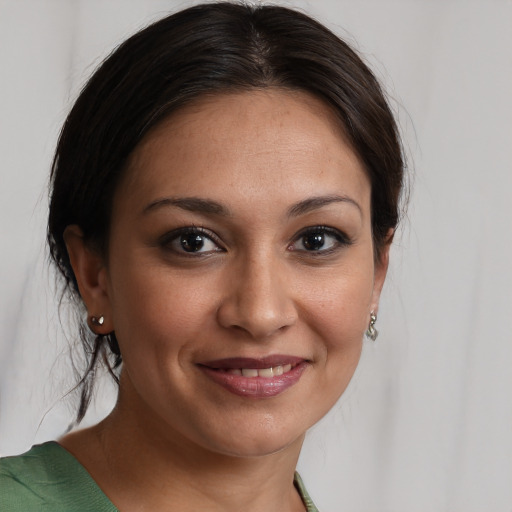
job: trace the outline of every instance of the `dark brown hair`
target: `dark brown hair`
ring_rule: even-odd
[[[86,241],[101,251],[107,251],[112,199],[128,158],[148,131],[173,112],[206,95],[272,87],[305,91],[320,99],[332,109],[353,148],[363,162],[371,183],[372,228],[376,259],[387,242],[389,230],[395,228],[399,219],[399,202],[404,170],[403,154],[394,118],[377,80],[360,58],[347,44],[318,22],[299,12],[279,6],[252,6],[226,2],[219,2],[195,6],[164,18],[132,36],[118,47],[101,65],[82,90],[65,122],[58,142],[51,175],[51,196],[48,229],[48,241],[52,258],[65,279],[68,291],[79,299],[78,288],[63,238],[67,225],[77,224],[83,231]],[[101,355],[113,376],[122,359],[114,333],[105,337],[93,337],[83,320],[80,328],[87,364],[79,385],[82,392],[77,421],[81,420],[90,401],[95,367]]]

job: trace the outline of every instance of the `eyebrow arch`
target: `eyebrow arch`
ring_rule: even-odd
[[[231,214],[227,208],[218,202],[206,199],[194,197],[169,197],[155,200],[150,203],[144,208],[142,213],[145,214],[160,208],[170,206],[193,212],[212,214],[224,216],[230,216]]]
[[[329,195],[327,196],[321,196],[309,198],[299,202],[292,206],[288,211],[288,217],[296,217],[321,208],[330,204],[340,202],[348,203],[356,207],[362,216],[362,208],[357,202],[348,196]]]
[[[230,210],[223,205],[215,201],[196,197],[169,197],[155,200],[150,203],[144,208],[142,213],[145,214],[163,207],[176,207],[187,211],[225,216],[232,216]],[[359,204],[348,196],[330,195],[328,196],[321,196],[309,198],[299,202],[291,206],[288,211],[288,217],[297,217],[318,209],[333,203],[343,202],[351,204],[357,208],[362,215],[362,210]]]

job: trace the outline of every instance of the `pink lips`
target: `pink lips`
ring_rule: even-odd
[[[298,382],[302,374],[309,364],[305,359],[296,357],[281,355],[274,355],[258,359],[250,358],[231,358],[205,362],[198,365],[201,370],[212,380],[234,394],[245,397],[258,398],[272,397],[278,395]],[[263,371],[270,368],[275,369],[275,374],[271,376],[247,376],[240,374],[240,370],[247,374],[254,374],[256,370],[262,370],[262,374],[266,375],[271,372]]]

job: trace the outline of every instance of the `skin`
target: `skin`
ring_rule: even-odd
[[[269,89],[207,98],[180,111],[154,129],[136,149],[114,198],[108,256],[101,256],[85,244],[79,226],[68,226],[65,239],[82,296],[90,316],[105,316],[105,324],[93,327],[97,333],[116,332],[124,360],[118,402],[112,414],[97,426],[68,435],[60,442],[85,466],[119,510],[165,510],[171,500],[173,510],[272,511],[305,510],[291,482],[305,432],[329,411],[344,391],[357,366],[371,310],[376,311],[386,273],[389,246],[385,247],[378,263],[374,259],[370,211],[370,183],[360,161],[346,141],[339,124],[324,103],[304,93]],[[275,397],[254,399],[235,395],[213,382],[198,368],[198,363],[228,357],[261,357],[282,353],[307,359],[307,367],[296,384]],[[185,227],[202,228],[203,249],[193,254],[185,252],[174,230]],[[309,251],[303,229],[328,225],[321,249]],[[226,212],[206,211],[190,203],[173,204],[169,199],[194,197],[218,203]]]

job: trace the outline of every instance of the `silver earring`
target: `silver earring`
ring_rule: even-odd
[[[101,326],[104,324],[104,320],[105,320],[104,316],[100,316],[98,317],[92,316],[91,319],[91,323],[96,326]]]
[[[370,314],[370,319],[369,323],[368,328],[365,334],[367,338],[373,341],[377,340],[378,334],[378,332],[376,328],[375,330],[375,325],[377,320],[377,316],[373,310]]]

